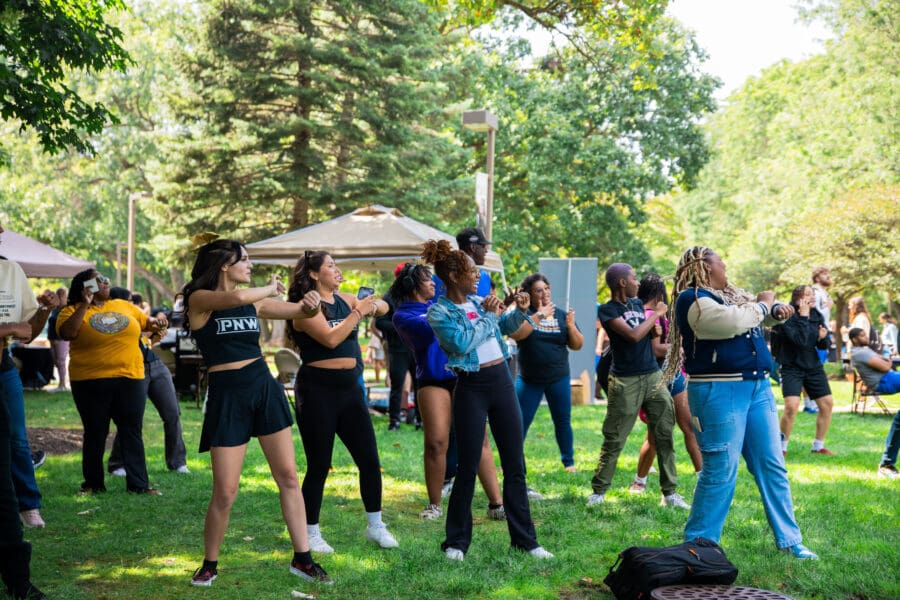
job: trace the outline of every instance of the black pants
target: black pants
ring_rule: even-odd
[[[475,481],[480,462],[485,431],[485,422],[489,420],[491,431],[500,455],[503,472],[503,497],[511,545],[528,551],[538,546],[526,489],[522,418],[514,387],[507,364],[504,362],[473,373],[460,373],[453,400],[453,415],[456,432],[459,462],[455,483],[450,497],[446,523],[446,537],[441,549],[455,548],[466,552],[470,546],[472,531],[472,515],[471,510]]]
[[[11,474],[11,436],[9,412],[6,402],[0,402],[0,574],[4,583],[9,591],[18,592],[25,589],[30,576],[29,571],[31,548],[29,544],[23,540],[23,530],[19,515],[19,509]]]
[[[183,440],[180,407],[172,376],[168,369],[160,359],[145,363],[144,395],[149,398],[155,407],[164,425],[165,464],[170,471],[186,465],[186,448]],[[121,452],[121,443],[117,432],[108,461],[108,471],[111,472],[117,468],[124,467]]]
[[[111,419],[116,424],[122,452],[122,462],[126,471],[126,486],[129,491],[141,491],[147,489],[149,485],[142,434],[142,426],[145,404],[145,385],[143,379],[132,379],[119,377],[84,380],[71,382],[73,397],[84,427],[82,466],[84,481],[81,488],[97,491],[105,490],[104,480],[103,457]]]
[[[412,354],[408,352],[392,352],[388,351],[388,367],[390,380],[391,384],[389,398],[389,417],[391,422],[398,422],[400,419],[402,396],[407,373],[410,373],[413,365]]]
[[[382,491],[381,470],[373,425],[359,385],[359,369],[326,369],[302,366],[298,372],[296,384],[296,414],[307,463],[307,469],[302,485],[308,524],[318,524],[325,484],[331,464],[335,434],[344,443],[359,471],[360,492],[366,512],[381,511]]]

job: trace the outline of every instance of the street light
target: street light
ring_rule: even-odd
[[[136,203],[138,199],[152,196],[148,191],[131,193],[129,197],[128,224],[127,255],[127,282],[126,286],[128,290],[133,291],[134,287],[135,253],[135,223]]]
[[[486,239],[491,240],[492,228],[493,199],[495,134],[498,128],[498,121],[496,115],[487,110],[463,111],[463,127],[472,131],[487,132],[488,136],[487,161],[487,175],[488,179],[484,231]]]

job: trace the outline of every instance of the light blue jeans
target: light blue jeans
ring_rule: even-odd
[[[777,548],[788,548],[802,542],[802,536],[794,516],[790,487],[779,440],[779,425],[776,403],[767,379],[732,382],[688,382],[688,398],[698,443],[703,457],[703,466],[693,498],[692,508],[685,530],[685,540],[703,537],[718,542],[734,495],[739,459],[742,454],[748,469],[755,479],[760,493],[768,522],[773,531]]]
[[[522,414],[523,424],[523,437],[527,437],[527,432],[534,418],[541,401],[542,397],[546,397],[554,425],[556,441],[560,451],[561,460],[564,466],[574,466],[573,434],[571,424],[571,408],[570,377],[567,375],[554,382],[543,384],[527,383],[520,375],[516,379],[516,393]]]
[[[0,392],[3,402],[7,404],[10,418],[11,449],[11,473],[20,511],[40,508],[42,497],[36,482],[31,452],[27,436],[25,417],[24,397],[22,384],[18,371],[14,369],[10,369],[0,374]]]

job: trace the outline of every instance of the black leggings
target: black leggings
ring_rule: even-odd
[[[360,492],[366,512],[381,511],[382,491],[381,471],[373,424],[364,400],[357,369],[326,369],[302,366],[298,372],[296,384],[296,414],[307,463],[307,469],[302,485],[308,524],[319,523],[324,487],[331,465],[335,433],[339,437],[349,452],[359,470]]]
[[[471,505],[474,492],[474,484],[481,458],[482,447],[485,435],[485,422],[488,421],[499,453],[503,470],[503,499],[512,546],[525,550],[531,550],[538,546],[527,495],[521,412],[507,364],[505,362],[471,373],[460,373],[453,397],[453,418],[456,432],[459,462],[458,471],[449,502],[446,524],[446,537],[441,549],[454,548],[466,552],[470,546],[472,531],[472,518]]]

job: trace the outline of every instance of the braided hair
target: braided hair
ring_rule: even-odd
[[[722,290],[713,289],[710,282],[710,268],[709,261],[715,254],[710,248],[703,246],[695,246],[688,249],[681,255],[675,272],[672,302],[673,309],[676,304],[680,294],[688,289],[692,289],[696,301],[700,289],[704,289],[722,300],[728,305],[739,305],[755,301],[754,297],[746,291],[729,284]],[[669,344],[671,343],[664,366],[664,377],[666,381],[671,382],[679,371],[683,363],[682,338],[677,319],[674,315],[670,320]]]
[[[464,275],[469,269],[470,256],[461,250],[453,248],[447,240],[429,240],[424,243],[421,257],[427,262],[434,265],[435,271],[448,288],[451,274],[456,274],[458,278]]]

